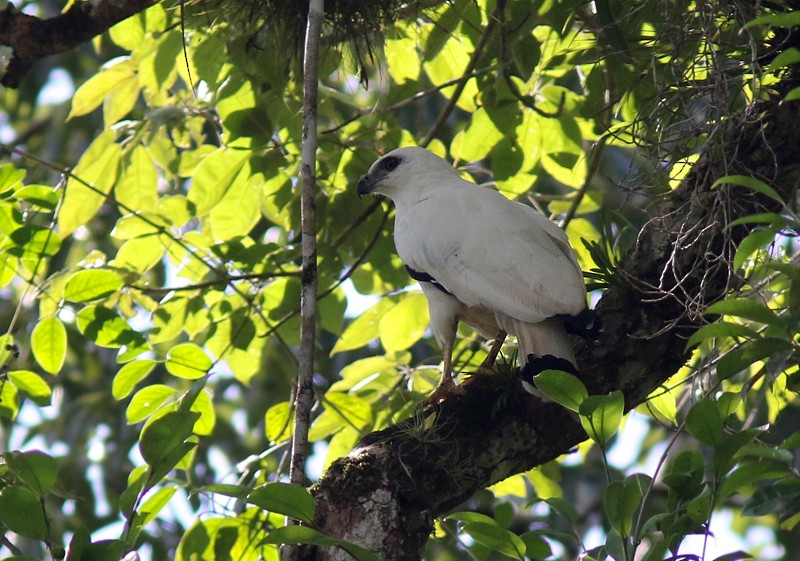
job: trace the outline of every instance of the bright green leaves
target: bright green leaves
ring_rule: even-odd
[[[394,81],[398,84],[402,84],[408,81],[416,81],[419,77],[421,67],[421,63],[417,49],[417,39],[412,35],[408,35],[401,30],[401,24],[396,25],[398,37],[390,38],[385,41],[384,47],[389,73]]]
[[[396,352],[406,350],[420,339],[428,328],[429,320],[426,301],[422,292],[408,292],[394,298],[385,298],[367,310],[347,327],[333,348],[332,354],[362,347],[378,336],[386,352]]]
[[[581,404],[588,396],[588,391],[583,383],[576,377],[564,372],[552,370],[546,370],[537,375],[535,379],[536,388],[553,401],[575,412],[578,412]]]
[[[122,278],[114,271],[106,269],[89,269],[80,271],[71,276],[65,287],[64,295],[67,300],[74,302],[84,302],[96,300],[104,298],[118,291],[123,286],[124,282]]]
[[[49,405],[52,391],[49,385],[37,373],[27,370],[13,370],[7,372],[8,381],[18,390],[26,395],[38,405],[43,406]]]
[[[188,199],[194,206],[194,210],[199,217],[206,214],[221,201],[227,192],[231,189],[245,164],[248,155],[247,151],[219,148],[219,149],[205,157],[196,169],[188,195]]]
[[[251,491],[247,498],[248,502],[268,511],[283,514],[301,522],[312,523],[315,511],[315,501],[311,494],[302,486],[284,483],[267,483]]]
[[[59,237],[63,240],[78,228],[85,225],[96,213],[106,200],[114,185],[118,176],[122,152],[120,145],[114,142],[114,132],[108,129],[93,141],[73,170],[68,180],[63,200],[57,219]]]
[[[135,71],[136,65],[128,58],[117,59],[115,64],[109,65],[81,85],[75,93],[72,100],[72,106],[67,119],[84,115],[92,111],[102,104],[105,99],[126,86],[132,80],[138,84]],[[116,121],[105,121],[110,124]]]
[[[136,360],[126,364],[116,373],[112,386],[112,394],[116,400],[120,400],[126,397],[133,391],[134,387],[148,375],[152,371],[156,364],[155,360]]]
[[[31,335],[31,349],[38,364],[47,372],[54,375],[59,372],[64,363],[67,349],[67,337],[66,330],[62,322],[56,317],[51,317],[40,320],[34,328]]]
[[[579,412],[581,424],[591,438],[602,447],[618,430],[624,414],[624,397],[620,391],[616,390],[607,395],[601,396],[596,395],[587,397],[580,405]]]
[[[126,411],[126,415],[128,423],[133,424],[144,420],[149,417],[159,409],[168,401],[176,397],[177,391],[171,387],[161,384],[153,384],[143,388],[136,393],[131,400]]]
[[[607,395],[589,395],[587,389],[578,378],[565,372],[548,370],[537,375],[534,380],[537,389],[550,399],[579,414],[581,424],[591,439],[602,447],[618,430],[623,418],[625,405],[623,394],[619,391],[614,391]]]
[[[212,361],[201,348],[191,342],[174,346],[167,355],[166,366],[167,370],[172,374],[180,378],[191,379],[195,379],[203,376],[207,374],[212,365]]]

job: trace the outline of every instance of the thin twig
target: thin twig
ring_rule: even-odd
[[[302,485],[305,481],[305,467],[308,450],[308,434],[311,410],[314,397],[312,383],[314,368],[314,359],[316,316],[317,265],[314,202],[316,182],[318,68],[320,35],[324,11],[324,0],[310,0],[304,55],[304,93],[301,177],[301,237],[302,253],[300,342],[297,390],[295,400],[295,420],[290,467],[290,482]],[[295,548],[287,548],[283,559],[296,559],[299,550]]]

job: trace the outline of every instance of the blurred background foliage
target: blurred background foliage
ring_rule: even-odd
[[[283,513],[304,520],[304,491],[268,485],[285,476],[298,339],[299,275],[299,173],[302,93],[298,73],[304,17],[301,3],[257,1],[159,3],[76,50],[41,61],[18,90],[4,89],[0,122],[3,162],[0,168],[0,323],[3,327],[0,382],[0,513],[1,554],[39,558],[118,558],[131,549],[151,559],[276,558]],[[614,271],[658,200],[680,184],[703,149],[713,156],[729,141],[721,124],[765,99],[797,103],[797,6],[790,2],[542,1],[454,0],[447,2],[329,2],[320,83],[318,176],[319,326],[309,482],[366,434],[410,415],[435,384],[440,353],[432,341],[424,299],[395,256],[391,234],[392,211],[388,204],[359,200],[353,186],[378,154],[401,145],[420,144],[454,161],[464,175],[527,202],[563,223],[595,290],[624,281]],[[629,559],[793,559],[800,555],[798,455],[798,331],[800,292],[796,248],[797,206],[762,181],[720,164],[732,177],[722,187],[773,195],[781,210],[737,219],[753,231],[729,256],[732,298],[686,312],[710,321],[689,343],[693,361],[624,422],[616,436],[477,494],[461,511],[439,522],[428,558]],[[455,362],[465,373],[481,362],[487,348],[462,326]],[[63,2],[44,0],[16,4],[28,13],[49,17],[63,10]]]

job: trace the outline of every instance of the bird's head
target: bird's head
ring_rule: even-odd
[[[414,197],[419,195],[421,191],[435,185],[437,176],[442,174],[449,175],[457,174],[453,168],[443,159],[426,149],[419,147],[404,147],[392,151],[383,156],[372,165],[366,175],[362,177],[357,186],[359,197],[369,193],[376,193],[389,197],[397,203],[399,198],[410,196]]]

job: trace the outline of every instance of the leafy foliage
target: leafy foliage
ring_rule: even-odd
[[[54,106],[36,97],[44,83],[3,100],[15,135],[0,171],[0,314],[7,331],[0,339],[0,413],[5,451],[0,469],[0,514],[3,554],[72,559],[119,558],[131,549],[154,558],[277,559],[280,543],[338,546],[362,561],[375,558],[365,547],[332,538],[309,526],[316,506],[307,490],[281,482],[293,424],[291,393],[299,334],[299,176],[302,92],[285,59],[253,46],[250,26],[219,20],[182,29],[180,11],[158,4],[116,26],[98,44],[103,59],[75,52],[62,64],[79,84],[68,103]],[[765,68],[751,63],[796,21],[797,11],[772,7],[759,11],[714,4],[644,2],[633,11],[623,2],[517,2],[454,0],[391,24],[368,88],[358,87],[351,46],[326,53],[321,87],[318,214],[319,334],[311,439],[320,467],[349,452],[360,437],[410,415],[438,378],[426,307],[393,251],[390,210],[358,201],[352,185],[381,150],[419,142],[455,161],[461,172],[567,221],[567,232],[594,290],[636,283],[617,274],[620,258],[651,212],[647,201],[676,187],[703,146],[713,151],[716,128],[730,113],[778,90],[787,103],[798,97],[798,87],[782,93],[781,77],[797,70],[796,48],[783,51]],[[762,195],[775,206],[755,215],[731,216],[725,228],[745,230],[728,261],[738,290],[703,309],[708,323],[686,341],[692,363],[630,415],[620,392],[590,396],[577,377],[546,371],[535,380],[542,393],[577,414],[592,442],[579,448],[580,467],[569,457],[500,483],[441,520],[428,556],[535,559],[656,559],[703,557],[716,518],[736,510],[733,530],[743,535],[758,522],[786,552],[797,551],[800,491],[796,454],[800,280],[796,250],[797,208],[766,181],[728,169],[713,185],[722,193]],[[455,352],[459,369],[475,369],[487,352],[464,326]],[[649,431],[638,445],[624,429],[634,419]],[[760,555],[750,547],[718,558],[730,560]],[[683,549],[692,534],[705,536],[701,549]],[[46,136],[33,129],[38,118],[53,125]],[[637,448],[631,461],[619,461],[619,448]],[[286,516],[307,525],[286,525]]]

